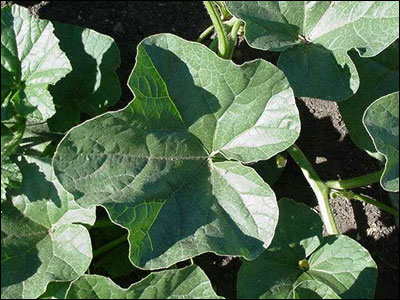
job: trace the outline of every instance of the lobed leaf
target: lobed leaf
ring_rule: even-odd
[[[132,285],[127,289],[122,289],[114,283],[108,278],[96,275],[84,275],[72,283],[67,293],[66,299],[223,299],[217,296],[213,289],[209,280],[203,271],[198,267],[193,265],[182,269],[165,271],[152,273],[141,281]]]
[[[280,215],[275,237],[269,248],[258,258],[249,262],[245,262],[239,271],[238,278],[238,297],[248,299],[302,298],[306,299],[329,298],[359,299],[373,298],[377,274],[377,267],[367,250],[355,241],[345,236],[329,236],[322,239],[322,222],[318,215],[310,210],[307,206],[289,199],[282,199],[279,203]],[[303,260],[307,260],[308,266],[304,267],[300,264]]]
[[[372,140],[363,124],[363,116],[367,108],[377,99],[384,96],[399,90],[399,43],[397,41],[375,57],[367,58],[362,58],[354,51],[350,52],[350,57],[354,62],[360,77],[360,88],[354,96],[345,101],[338,103],[340,111],[353,142],[360,148],[366,151],[371,155],[380,159],[381,154],[376,150]]]
[[[273,236],[278,214],[274,193],[252,169],[241,164],[270,158],[293,144],[299,135],[300,121],[292,92],[282,72],[271,64],[258,60],[239,66],[218,57],[212,51],[197,43],[191,43],[169,34],[161,34],[145,39],[138,47],[137,63],[128,83],[137,98],[127,108],[115,113],[108,113],[74,128],[59,145],[53,162],[57,177],[65,188],[72,193],[79,204],[85,207],[101,205],[106,208],[113,222],[129,230],[130,259],[136,266],[148,269],[163,268],[198,254],[211,251],[223,255],[239,255],[251,259],[257,257],[269,244]]]
[[[95,210],[82,209],[73,201],[73,197],[62,188],[53,175],[53,170],[48,160],[43,158],[25,157],[18,163],[22,172],[23,178],[20,189],[10,192],[10,199],[2,203],[1,228],[1,268],[2,274],[8,274],[1,277],[1,298],[36,298],[43,294],[49,282],[54,281],[68,281],[73,280],[84,274],[90,263],[92,256],[91,244],[89,234],[85,227],[77,223],[94,224]]]
[[[116,71],[120,64],[120,56],[118,47],[112,38],[87,28],[54,22],[54,34],[60,41],[60,49],[64,51],[70,62],[73,69],[66,77],[57,82],[54,86],[50,86],[49,90],[54,100],[56,107],[56,113],[48,122],[49,126],[52,131],[65,132],[80,122],[82,112],[92,117],[100,114],[106,112],[107,108],[115,104],[120,99],[121,91],[119,80]]]
[[[240,1],[226,1],[227,7],[233,15],[245,21],[245,37],[250,46],[260,49],[274,51],[284,51],[279,58],[278,65],[285,73],[297,97],[309,97],[337,101],[342,101],[352,96],[357,90],[359,86],[359,77],[352,61],[347,52],[354,48],[363,57],[369,57],[377,55],[397,39],[399,35],[399,6],[398,2],[377,1]]]
[[[363,119],[364,126],[372,138],[377,151],[384,155],[386,159],[385,169],[381,179],[381,184],[384,189],[391,192],[399,192],[399,91],[380,98],[370,105],[365,112]]]
[[[71,71],[71,66],[68,59],[59,47],[59,41],[53,33],[54,29],[51,22],[37,19],[29,13],[27,9],[17,5],[7,6],[1,8],[1,86],[2,120],[9,119],[15,114],[37,121],[45,121],[54,115],[55,107],[51,96],[48,90],[48,85],[53,85]]]

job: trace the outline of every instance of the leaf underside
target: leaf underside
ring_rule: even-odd
[[[293,144],[299,135],[300,122],[292,91],[282,72],[267,62],[259,60],[239,66],[218,57],[211,51],[200,44],[188,42],[170,34],[162,34],[145,39],[138,47],[137,62],[128,84],[137,98],[120,112],[106,114],[74,128],[60,144],[53,161],[57,177],[66,189],[74,195],[80,205],[87,207],[100,205],[106,208],[112,220],[129,231],[130,259],[136,266],[148,269],[163,268],[203,252],[213,252],[223,255],[239,255],[251,259],[256,257],[270,244],[276,224],[278,212],[274,193],[252,169],[241,164],[270,158]]]

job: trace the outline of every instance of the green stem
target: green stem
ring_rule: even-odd
[[[231,15],[227,10],[225,6],[224,1],[213,1],[218,7],[219,9],[223,20],[225,20],[231,17]]]
[[[228,48],[228,58],[232,58],[237,40],[238,34],[239,29],[242,24],[241,20],[237,19],[234,24],[231,31],[230,36],[230,38]]]
[[[114,248],[128,240],[127,239],[128,235],[127,234],[123,236],[110,242],[97,249],[93,252],[93,258],[95,258],[109,251]]]
[[[211,25],[203,31],[200,35],[196,41],[197,42],[201,43],[201,42],[211,34],[213,33],[214,29],[214,25]]]
[[[350,191],[336,190],[335,189],[334,193],[345,198],[350,199],[348,200],[353,199],[371,204],[379,208],[380,209],[389,213],[396,217],[399,217],[399,211],[396,209],[376,200],[370,197],[361,194],[357,194]]]
[[[304,154],[297,145],[293,145],[287,150],[288,152],[302,171],[306,179],[310,185],[314,192],[317,198],[321,213],[324,224],[328,234],[339,234],[334,218],[334,216],[329,203],[329,188],[321,180],[311,164],[308,160]]]
[[[228,42],[227,35],[224,28],[222,21],[219,15],[217,10],[212,2],[213,1],[204,1],[204,4],[211,19],[216,31],[218,39],[218,55],[223,58],[227,58]]]
[[[345,190],[357,188],[367,186],[374,183],[379,182],[381,177],[383,173],[383,170],[381,170],[376,172],[358,177],[346,180],[333,180],[326,182],[326,184],[329,188],[339,190]]]

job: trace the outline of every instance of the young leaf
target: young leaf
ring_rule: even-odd
[[[102,205],[107,209],[113,221],[129,230],[130,258],[135,265],[146,269],[163,268],[198,254],[211,251],[223,255],[240,255],[250,259],[257,257],[271,242],[277,220],[277,208],[274,193],[253,170],[241,163],[267,159],[291,146],[299,135],[300,121],[292,92],[282,72],[267,62],[258,60],[238,66],[229,61],[221,59],[203,45],[186,41],[171,34],[162,34],[145,39],[138,47],[137,63],[128,83],[137,98],[125,109],[115,113],[109,113],[74,128],[59,145],[54,160],[56,174],[63,186],[74,195],[80,205],[87,207]],[[238,160],[226,162],[226,158]]]
[[[274,51],[284,51],[279,58],[278,65],[285,73],[297,97],[309,97],[337,101],[341,101],[350,97],[357,91],[359,84],[359,79],[356,68],[346,51],[355,48],[360,55],[364,57],[375,56],[396,40],[399,35],[399,2],[377,1],[258,1],[227,1],[227,7],[233,15],[245,21],[245,36],[249,44],[255,48]]]
[[[363,118],[363,122],[365,127],[373,140],[375,146],[378,151],[385,156],[386,160],[385,170],[381,180],[381,184],[384,189],[391,192],[399,192],[399,92],[397,92],[380,98],[371,104],[366,110]]]
[[[84,274],[90,264],[92,253],[90,238],[85,227],[76,223],[84,223],[93,224],[95,217],[94,210],[80,209],[73,200],[72,196],[63,189],[54,177],[52,168],[48,160],[30,157],[24,157],[19,164],[23,177],[21,189],[10,192],[10,199],[2,203],[1,228],[1,244],[2,248],[1,261],[1,267],[2,273],[7,275],[1,277],[1,298],[36,298],[44,292],[48,283],[52,281],[68,281],[73,280]]]
[[[183,269],[171,270],[153,273],[139,282],[132,285],[127,289],[123,289],[118,286],[108,278],[96,275],[84,275],[72,283],[67,293],[66,299],[224,299],[221,297],[217,296],[213,289],[209,280],[206,275],[199,267],[193,265]]]
[[[85,113],[93,117],[105,112],[108,107],[113,105],[119,100],[121,92],[120,84],[116,71],[120,64],[120,59],[119,50],[116,44],[112,38],[90,29],[54,22],[54,34],[60,41],[60,47],[69,59],[73,69],[67,76],[48,89],[53,97],[56,108],[56,114],[48,121],[51,131],[65,132],[80,122],[80,114]]]
[[[371,155],[379,159],[381,155],[375,148],[371,138],[366,130],[362,121],[365,111],[376,99],[399,90],[399,44],[397,40],[396,42],[375,57],[367,58],[362,58],[354,51],[350,52],[350,56],[354,62],[360,77],[360,88],[354,96],[345,101],[338,103],[341,114],[345,122],[351,138],[354,143],[360,148],[366,151]]]
[[[323,297],[359,298],[364,299],[373,297],[377,274],[376,265],[367,251],[355,241],[345,236],[330,236],[322,239],[322,223],[318,215],[314,213],[305,205],[288,199],[282,199],[279,203],[280,215],[275,237],[270,247],[258,258],[250,262],[245,262],[239,272],[238,277],[238,297],[247,299],[254,298],[294,298],[294,296],[304,296],[304,299]],[[315,280],[312,284],[309,280]]]
[[[17,5],[7,6],[1,8],[1,86],[2,120],[11,118],[15,113],[23,117],[27,117],[36,121],[45,121],[55,114],[55,107],[48,89],[48,85],[53,85],[72,70],[68,59],[58,46],[59,41],[53,33],[54,27],[49,21],[39,20],[29,14],[27,9]]]

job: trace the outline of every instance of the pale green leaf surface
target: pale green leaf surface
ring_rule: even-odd
[[[294,289],[291,293],[291,297],[289,298],[296,299],[341,299],[330,287],[316,280],[306,280],[299,283]]]
[[[283,51],[277,65],[284,71],[297,96],[311,97],[337,101],[345,100],[351,96],[357,91],[359,84],[359,78],[353,63],[347,53],[351,49],[355,48],[361,56],[368,57],[377,55],[397,39],[399,35],[399,2],[380,1],[234,1],[227,1],[227,7],[232,14],[245,21],[245,38],[251,46],[259,49],[275,51]]]
[[[381,184],[384,189],[388,191],[395,192],[399,192],[399,91],[380,98],[371,104],[366,110],[363,118],[363,122],[365,127],[373,140],[375,146],[378,151],[385,156],[386,160],[385,169],[381,179]]]
[[[1,163],[1,202],[6,201],[7,189],[12,188],[18,188],[20,185],[22,181],[22,175],[19,168],[11,159],[7,158],[2,158]]]
[[[338,103],[340,111],[353,142],[360,148],[366,151],[371,155],[378,158],[382,155],[377,151],[362,121],[365,110],[377,99],[381,97],[399,90],[399,47],[398,40],[389,47],[375,57],[367,58],[362,58],[354,51],[350,52],[350,57],[354,62],[360,77],[360,88],[354,96],[345,101]]]
[[[308,257],[313,251],[317,249],[322,238],[322,222],[319,216],[311,211],[307,206],[289,199],[283,199],[279,201],[279,210],[280,214],[278,224],[273,241],[268,249],[258,258],[252,261],[246,262],[245,261],[238,274],[238,298],[287,298],[293,289],[294,283],[302,272],[298,267],[298,262]]]
[[[199,267],[193,265],[182,269],[170,270],[152,273],[141,281],[132,285],[127,289],[122,289],[114,283],[108,278],[96,275],[84,275],[72,283],[67,293],[67,299],[223,299],[217,296],[213,289],[209,280],[206,275]]]
[[[80,114],[83,113],[93,117],[105,112],[108,107],[113,105],[119,100],[121,92],[120,84],[116,71],[120,64],[120,59],[119,50],[116,44],[112,38],[106,35],[101,34],[93,30],[76,26],[55,22],[53,24],[55,29],[54,34],[60,41],[60,47],[69,59],[73,69],[68,75],[49,88],[49,90],[54,100],[56,107],[56,113],[49,121],[49,126],[52,131],[65,132],[80,122]]]
[[[95,217],[94,210],[81,209],[74,202],[72,196],[63,189],[54,177],[52,168],[48,159],[28,157],[24,157],[18,164],[22,172],[23,180],[20,189],[10,192],[10,199],[2,203],[1,229],[2,243],[1,272],[7,276],[2,276],[1,287],[2,298],[36,298],[45,292],[47,284],[52,281],[67,281],[76,279],[86,271],[91,261],[92,253],[90,238],[87,229],[81,225],[72,223],[82,223],[93,224]]]
[[[277,207],[274,193],[253,170],[240,163],[267,159],[291,146],[299,135],[300,123],[292,92],[282,72],[272,65],[260,60],[238,66],[229,61],[221,59],[203,45],[189,42],[169,34],[162,34],[145,39],[138,47],[137,63],[129,81],[136,98],[127,108],[115,113],[109,113],[82,124],[69,132],[58,148],[54,161],[56,174],[63,186],[74,195],[81,206],[103,205],[114,222],[128,229],[131,248],[130,259],[137,266],[148,269],[167,267],[177,262],[204,252],[215,252],[222,255],[240,255],[249,259],[257,257],[270,243],[277,221]],[[228,162],[224,157],[240,160]]]
[[[275,237],[270,247],[258,258],[249,262],[245,262],[239,271],[238,278],[238,297],[247,299],[256,298],[264,299],[289,298],[303,295],[307,299],[319,296],[338,296],[345,299],[359,298],[364,299],[373,298],[377,275],[377,267],[367,250],[355,241],[345,236],[330,236],[322,239],[322,223],[318,215],[303,204],[286,199],[282,199],[279,203],[280,215]],[[299,261],[307,258],[309,265],[309,270],[302,270],[299,266]],[[304,282],[304,289],[295,290]],[[309,280],[317,281],[310,285]]]
[[[53,85],[71,71],[71,66],[67,58],[58,45],[59,42],[53,32],[53,25],[48,21],[36,19],[34,16],[30,15],[27,9],[16,5],[7,5],[1,9],[1,84],[2,120],[7,119],[11,116],[13,111],[23,116],[26,116],[37,121],[44,121],[50,118],[55,112],[55,107],[50,94],[47,89],[49,85]]]

